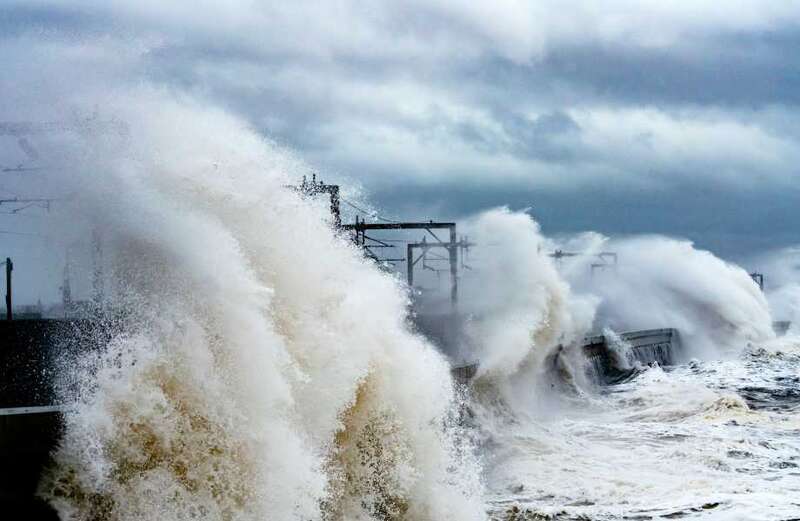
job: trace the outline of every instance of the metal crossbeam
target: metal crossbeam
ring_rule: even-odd
[[[340,187],[337,185],[328,185],[321,181],[317,181],[316,174],[313,174],[310,183],[304,175],[300,186],[291,186],[287,187],[307,196],[314,196],[320,194],[328,194],[330,197],[330,209],[336,228],[341,227],[340,198]]]
[[[363,221],[358,221],[354,224],[346,224],[341,227],[346,230],[353,230],[359,232],[371,230],[394,230],[421,229],[425,230],[432,229],[448,229],[455,230],[456,224],[453,222],[409,222],[387,223],[367,223]]]

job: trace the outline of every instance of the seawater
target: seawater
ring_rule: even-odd
[[[672,368],[648,367],[626,382],[587,395],[564,397],[557,402],[557,410],[522,420],[505,421],[490,428],[485,442],[491,519],[559,519],[570,520],[657,519],[786,520],[800,517],[800,338],[782,338],[760,346],[744,347],[741,354],[726,360],[689,362]]]
[[[62,439],[41,493],[65,519],[352,520],[637,519],[703,516],[720,519],[790,519],[798,516],[797,342],[795,338],[774,339],[768,302],[744,271],[682,241],[654,237],[619,241],[620,267],[589,279],[591,255],[560,266],[543,253],[555,246],[527,214],[502,208],[487,211],[464,224],[472,239],[487,246],[462,284],[462,309],[475,317],[468,323],[469,355],[482,361],[471,392],[462,394],[453,386],[448,360],[410,326],[410,297],[399,276],[379,269],[333,227],[324,201],[305,200],[285,186],[312,172],[297,156],[265,139],[243,121],[199,101],[147,87],[124,87],[87,98],[126,132],[93,131],[91,117],[77,135],[44,137],[38,146],[64,166],[49,180],[60,193],[72,194],[48,225],[51,237],[102,237],[106,291],[103,304],[115,323],[105,347],[68,362],[62,370],[70,404]],[[618,328],[678,327],[694,360],[672,368],[638,367],[635,377],[614,387],[598,388],[585,378],[580,339],[596,326]],[[587,237],[586,251],[608,246],[608,239]],[[86,110],[85,96],[72,101]]]

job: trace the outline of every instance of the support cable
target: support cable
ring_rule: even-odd
[[[341,198],[340,200],[346,204],[354,209],[372,217],[376,219],[384,222],[397,224],[399,221],[388,219],[381,216],[374,211],[368,211],[349,201],[347,199]]]
[[[5,234],[16,235],[27,236],[46,237],[46,235],[36,233],[18,232],[12,231],[0,230],[0,234]]]

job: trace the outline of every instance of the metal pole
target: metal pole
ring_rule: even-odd
[[[92,254],[93,266],[92,282],[93,288],[93,300],[97,309],[101,309],[104,298],[104,283],[102,238],[98,228],[93,228],[92,235],[93,250]]]
[[[6,268],[6,292],[5,299],[7,310],[6,319],[10,321],[13,319],[12,306],[12,276],[13,264],[10,258],[7,257],[5,262]]]
[[[331,185],[328,187],[330,192],[331,212],[333,216],[335,227],[336,225],[337,229],[341,227],[340,201],[339,186],[335,185]]]
[[[72,308],[71,283],[70,278],[70,267],[71,263],[70,252],[70,248],[67,246],[65,256],[65,262],[63,274],[62,299],[65,318],[68,318]]]
[[[455,313],[458,301],[458,288],[457,271],[458,265],[456,227],[454,224],[450,229],[450,243],[448,248],[449,252],[449,256],[451,285],[451,305]]]
[[[409,288],[413,289],[413,271],[414,267],[413,256],[413,247],[410,243],[407,246],[407,281]]]

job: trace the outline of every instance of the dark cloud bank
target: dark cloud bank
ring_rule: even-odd
[[[303,2],[289,4],[233,2],[221,7],[214,3],[88,2],[78,7],[62,2],[11,2],[0,8],[4,70],[19,69],[17,48],[49,46],[33,57],[61,53],[74,59],[76,47],[101,48],[106,54],[94,66],[113,68],[115,49],[121,49],[128,64],[124,74],[196,96],[240,114],[270,138],[293,148],[328,178],[357,183],[385,214],[406,218],[458,218],[491,206],[529,207],[550,234],[592,229],[608,234],[660,233],[685,237],[730,258],[797,243],[800,142],[800,8],[789,2],[739,1],[733,6],[703,2],[643,3],[635,8],[624,2],[566,4],[546,1],[480,6],[447,2],[376,4]],[[0,84],[7,91],[14,88],[13,76]]]

